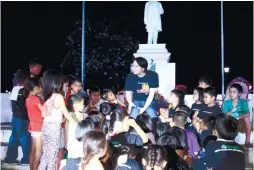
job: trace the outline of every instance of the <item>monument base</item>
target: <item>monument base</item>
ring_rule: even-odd
[[[168,52],[166,48],[166,44],[139,44],[139,48],[137,52],[137,53],[134,54],[134,57],[141,57],[145,58],[148,62],[148,69],[154,70],[158,73],[159,77],[159,93],[163,95],[165,99],[169,97],[170,91],[174,89],[175,87],[175,63],[169,63],[171,53]]]

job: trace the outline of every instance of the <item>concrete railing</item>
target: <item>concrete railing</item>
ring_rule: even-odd
[[[8,93],[1,93],[0,97],[1,99],[1,123],[4,122],[11,122],[12,114],[10,99],[9,100],[10,94]],[[253,94],[249,94],[248,99],[249,108],[251,113],[251,121],[253,117],[253,106],[254,108],[253,100],[254,96]],[[185,98],[185,104],[190,107],[194,103],[193,99],[193,95],[186,95]],[[222,103],[222,95],[218,95],[217,97],[217,101]]]

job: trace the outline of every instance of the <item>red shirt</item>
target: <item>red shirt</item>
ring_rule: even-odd
[[[66,94],[64,101],[65,101],[65,105],[67,106],[68,100],[70,97],[72,95],[70,89]]]
[[[43,123],[43,119],[42,114],[38,106],[38,105],[40,102],[40,101],[39,97],[31,95],[29,95],[26,100],[26,106],[28,114],[29,120],[30,120],[28,130],[31,131],[41,132],[42,125]]]
[[[72,95],[70,90],[66,93],[66,97],[64,99],[65,104],[67,107],[68,100],[70,97]],[[62,128],[65,128],[65,120],[61,125]],[[64,116],[63,117],[64,119]]]

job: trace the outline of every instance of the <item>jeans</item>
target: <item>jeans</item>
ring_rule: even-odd
[[[12,123],[11,130],[12,128],[12,133],[9,139],[8,147],[6,155],[5,161],[11,162],[16,160],[18,156],[18,146],[20,145],[22,149],[23,154],[23,158],[21,160],[21,164],[24,163],[29,163],[29,155],[31,144],[30,134],[28,130],[29,120],[18,118],[13,117],[12,119]]]
[[[145,103],[145,101],[138,101],[134,100],[134,102],[133,102],[136,107],[133,107],[132,106],[131,111],[129,116],[135,119],[136,119],[136,118],[140,113],[139,108],[140,108],[144,107]],[[151,103],[147,109],[146,108],[145,114],[146,114],[151,118],[157,118],[158,116],[154,106],[154,103]]]

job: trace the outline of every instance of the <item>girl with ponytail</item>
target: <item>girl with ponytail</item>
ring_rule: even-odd
[[[101,132],[97,131],[90,131],[85,134],[83,138],[83,148],[84,156],[81,167],[82,170],[104,170],[104,169],[99,159],[100,158],[104,156],[106,154],[108,146],[105,135]]]
[[[145,151],[143,155],[142,161],[143,169],[146,170],[166,170],[167,160],[167,156],[166,151],[162,146],[156,145],[150,145]]]

